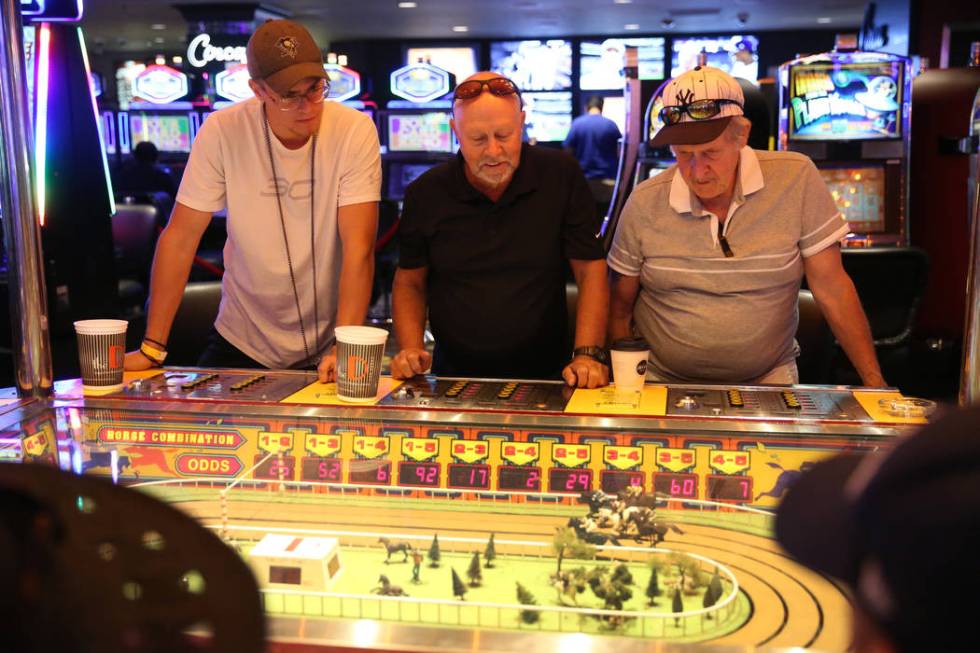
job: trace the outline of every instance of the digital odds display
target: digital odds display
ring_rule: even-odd
[[[874,63],[817,63],[790,67],[789,86],[789,138],[796,140],[860,140],[893,139],[901,137],[903,72],[903,63],[897,61]]]

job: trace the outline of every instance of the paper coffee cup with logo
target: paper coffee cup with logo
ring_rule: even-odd
[[[639,337],[631,337],[617,340],[610,345],[610,352],[613,377],[616,391],[640,391],[644,384],[649,353],[649,347],[644,339]]]
[[[74,322],[78,345],[80,368],[83,385],[83,392],[93,394],[102,394],[122,389],[126,339],[127,321],[112,319],[92,319]]]
[[[365,326],[340,326],[335,329],[337,344],[337,395],[340,400],[352,402],[370,402],[376,397],[385,345],[388,335],[387,330]]]

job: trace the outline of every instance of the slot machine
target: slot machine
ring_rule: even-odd
[[[840,50],[803,57],[784,63],[780,68],[779,149],[801,152],[814,160],[852,231],[843,245],[863,247],[892,246],[909,246],[908,211],[911,87],[911,64],[908,58],[884,53]]]

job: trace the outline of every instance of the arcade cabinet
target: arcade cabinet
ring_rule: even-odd
[[[978,145],[980,134],[980,65],[976,66],[928,70],[919,75],[913,83],[913,102],[914,130],[911,143],[915,156],[911,164],[912,193],[910,199],[911,242],[929,253],[932,263],[931,273],[917,325],[918,330],[932,337],[957,340],[963,336],[964,302],[969,254],[970,217],[976,198],[970,196],[977,177]]]
[[[41,232],[53,335],[70,334],[72,320],[87,317],[107,317],[115,314],[117,291],[111,224],[111,217],[115,211],[105,149],[100,131],[102,120],[97,109],[83,33],[78,24],[82,17],[81,1],[53,1],[23,7],[25,41],[28,45],[29,95],[34,126],[36,190],[42,228]]]
[[[779,149],[801,152],[813,159],[849,223],[852,232],[845,242],[845,247],[909,246],[907,217],[909,179],[911,67],[909,58],[884,53],[853,51],[834,51],[800,58],[784,63],[780,68]]]
[[[385,110],[379,112],[378,121],[382,155],[382,201],[379,206],[379,238],[376,248],[376,265],[371,314],[373,318],[388,319],[391,311],[390,299],[397,258],[393,240],[407,186],[429,169],[452,158],[458,146],[451,128],[452,102],[449,95],[454,85],[454,76],[445,70],[421,60],[396,69],[390,75],[390,91],[397,99],[389,101]]]

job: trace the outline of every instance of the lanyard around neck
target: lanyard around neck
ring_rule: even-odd
[[[299,323],[306,358],[304,364],[319,363],[314,361],[309,348],[298,292],[295,275],[285,223],[280,191],[271,141],[270,130],[266,109],[264,103],[262,107],[264,132],[272,175],[288,267]],[[317,140],[317,136],[315,132],[312,137],[310,164],[310,234],[313,287],[315,343],[314,353],[318,355],[320,350],[318,301],[316,263],[315,230],[315,160]]]

